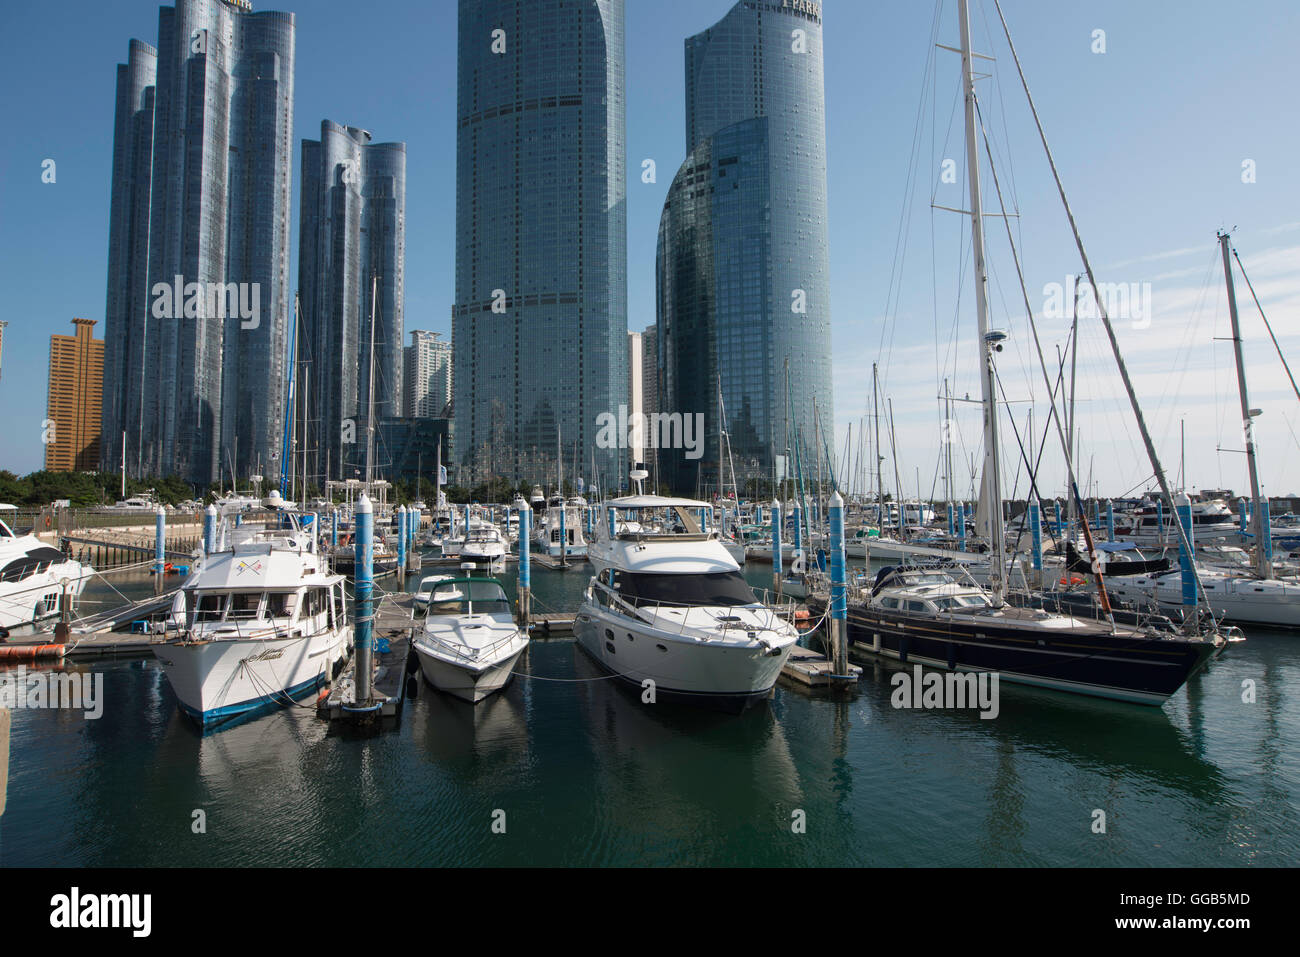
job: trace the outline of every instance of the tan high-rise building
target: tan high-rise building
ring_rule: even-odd
[[[45,444],[45,469],[55,471],[93,471],[98,469],[100,453],[104,341],[92,338],[93,320],[74,318],[75,335],[51,335],[47,413],[47,420],[42,431]]]

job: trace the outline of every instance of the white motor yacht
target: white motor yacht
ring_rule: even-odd
[[[177,635],[153,650],[183,711],[206,729],[212,729],[286,705],[328,683],[341,668],[353,643],[353,628],[347,613],[343,576],[331,572],[311,530],[302,528],[301,516],[281,510],[265,525],[250,522],[235,526],[223,515],[214,552],[201,559],[175,598],[167,627]],[[278,495],[267,499],[268,507],[278,507]]]
[[[698,524],[700,501],[640,494],[605,502],[616,513],[612,535],[607,512],[598,526],[588,554],[596,569],[574,624],[578,642],[605,670],[644,690],[653,682],[656,699],[674,699],[736,712],[768,696],[798,638],[794,627],[773,608],[760,601],[719,539],[718,531],[703,532]]]
[[[86,580],[93,571],[91,567],[75,561],[31,534],[16,535],[5,521],[0,521],[0,628],[7,629],[40,621],[59,614],[61,598],[66,588],[70,601],[74,603],[84,589]]]
[[[508,546],[500,528],[488,522],[482,522],[478,524],[472,524],[460,547],[460,556],[463,562],[486,563],[496,563],[504,561]]]

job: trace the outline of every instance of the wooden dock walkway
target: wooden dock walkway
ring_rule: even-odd
[[[383,728],[383,719],[396,719],[400,714],[406,693],[407,662],[414,622],[412,618],[413,594],[404,593],[389,595],[378,601],[374,614],[372,638],[375,644],[372,659],[372,677],[373,697],[378,706],[373,712],[362,713],[352,710],[356,700],[356,662],[355,653],[343,671],[328,690],[322,693],[317,702],[317,717],[334,722],[346,720],[353,723]]]

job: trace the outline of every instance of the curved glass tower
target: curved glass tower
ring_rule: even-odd
[[[142,406],[145,363],[144,318],[148,315],[147,283],[149,220],[157,50],[140,40],[130,40],[128,63],[118,65],[110,215],[108,267],[105,321],[101,462],[106,471],[117,472],[122,468],[123,436],[127,439],[126,465],[133,472],[138,472],[141,464]]]
[[[377,320],[374,332],[374,422],[402,415],[406,153],[403,142],[372,143],[369,131],[322,121],[320,141],[303,140],[299,256],[300,337],[298,355],[309,374],[307,398],[310,409],[306,448],[311,449],[311,477],[348,478],[365,468],[367,411],[369,407],[372,277],[378,280]],[[392,456],[377,454],[377,467]]]
[[[110,393],[107,429],[127,431],[129,471],[177,476],[203,485],[234,469],[244,478],[259,462],[265,470],[280,446],[286,383],[291,144],[293,126],[295,29],[293,13],[253,12],[246,0],[179,0],[174,6],[160,7],[157,51],[135,45],[125,78],[119,70],[118,122],[115,135],[113,208],[110,215],[110,268],[105,337],[127,343],[106,356],[105,380]],[[119,463],[120,439],[104,441],[105,461]],[[146,137],[151,144],[147,190],[143,170]],[[152,98],[142,88],[149,83],[150,61],[154,67]],[[129,188],[117,189],[119,172],[129,177]],[[147,226],[138,219],[147,192]],[[140,286],[141,260],[148,280]]]
[[[563,454],[565,478],[590,475],[599,417],[627,403],[624,31],[623,0],[459,0],[456,252],[456,299],[453,310],[455,461],[468,469],[467,482],[497,475],[516,481],[554,482],[557,449]],[[595,449],[596,463],[605,485],[623,471],[625,449]]]
[[[687,158],[674,178],[661,216],[657,261],[657,321],[663,394],[661,410],[705,415],[705,450],[698,460],[672,450],[659,452],[678,489],[686,491],[701,483],[716,484],[720,385],[737,479],[772,476],[774,458],[801,444],[810,456],[820,443],[813,420],[819,416],[829,442],[832,408],[824,94],[820,5],[802,0],[742,0],[715,26],[685,41]]]

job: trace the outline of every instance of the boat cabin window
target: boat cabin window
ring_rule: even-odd
[[[293,593],[273,592],[267,595],[266,617],[273,618],[292,617],[294,605],[293,599],[295,597]]]
[[[314,618],[326,610],[328,603],[328,599],[324,588],[310,588],[303,594],[303,603],[302,618]]]
[[[227,596],[223,594],[199,594],[197,604],[189,604],[193,611],[193,622],[212,622],[222,620],[225,608]]]
[[[899,603],[898,599],[890,597],[886,597],[881,599],[880,603],[882,607],[893,609],[897,609],[899,607]]]
[[[262,592],[255,593],[237,593],[231,595],[227,614],[227,618],[231,620],[240,619],[257,619],[263,596]]]
[[[924,601],[909,600],[907,603],[907,610],[911,612],[925,612],[931,610]]]
[[[702,574],[659,574],[616,571],[613,584],[623,599],[634,605],[659,604],[702,606],[738,606],[754,604],[756,600],[752,589],[738,571]]]
[[[510,611],[508,598],[498,582],[485,580],[453,580],[436,584],[430,596],[428,615],[492,614]]]

